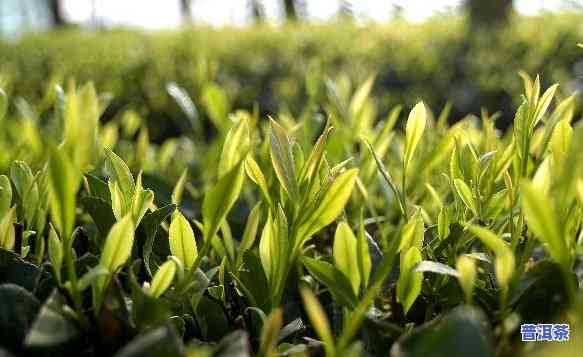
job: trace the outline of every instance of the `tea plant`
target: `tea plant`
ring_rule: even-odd
[[[448,126],[448,106],[436,117],[422,101],[415,105],[399,129],[401,106],[390,111],[386,119],[376,121],[376,101],[370,96],[374,75],[352,93],[343,81],[326,81],[327,98],[319,104],[330,116],[324,122],[314,102],[297,119],[285,111],[265,121],[255,112],[231,111],[220,86],[208,91],[203,98],[217,135],[205,139],[193,100],[176,83],[167,87],[191,126],[183,137],[150,144],[147,127],[132,110],[104,125],[98,120],[109,102],[90,84],[50,88],[50,116],[40,119],[35,113],[37,106],[20,99],[17,111],[7,110],[9,99],[0,91],[0,143],[4,175],[0,176],[0,342],[6,353],[33,355],[60,354],[135,356],[319,355],[334,356],[384,355],[514,355],[535,352],[576,354],[580,345],[583,200],[583,126],[574,123],[575,95],[560,99],[558,85],[542,90],[540,79],[523,74],[524,92],[512,129],[502,134],[494,128],[497,115],[482,111],[480,118],[468,116]],[[564,322],[571,325],[571,341],[560,344],[521,343],[520,323]]]

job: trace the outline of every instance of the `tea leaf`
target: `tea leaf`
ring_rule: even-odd
[[[361,213],[358,236],[357,237],[357,248],[356,246],[357,253],[357,257],[358,267],[361,278],[363,288],[367,288],[370,275],[372,268],[372,264],[369,249],[368,238],[367,240],[364,222],[364,218],[362,212]]]
[[[168,261],[162,264],[154,276],[149,289],[147,291],[148,294],[156,298],[160,297],[170,286],[173,280],[176,273],[176,264],[172,261]]]
[[[333,251],[334,264],[337,269],[344,274],[346,278],[350,281],[355,294],[358,294],[359,287],[361,282],[361,278],[359,270],[357,245],[357,240],[352,231],[346,222],[341,222],[337,227],[334,238]]]
[[[270,207],[274,205],[270,196],[269,189],[267,182],[259,166],[250,154],[244,162],[245,168],[246,173],[251,180],[258,186],[263,197]]]
[[[420,273],[430,272],[443,275],[447,275],[451,276],[458,277],[458,273],[456,270],[445,264],[434,261],[424,260],[415,265],[415,267],[411,270],[414,272],[422,272]]]
[[[0,121],[3,120],[7,112],[8,106],[8,101],[6,93],[0,87]]]
[[[542,242],[546,243],[546,246],[552,258],[561,264],[568,264],[567,257],[566,247],[561,234],[561,229],[557,220],[553,206],[548,197],[540,194],[531,183],[524,182],[521,186],[521,200],[524,213],[529,228]]]
[[[202,206],[204,240],[211,240],[217,232],[224,219],[234,204],[238,197],[242,187],[244,179],[243,166],[242,160],[230,171],[223,176],[219,180],[205,195]]]
[[[171,198],[171,202],[176,205],[179,206],[181,202],[184,189],[184,188],[188,174],[188,169],[185,168],[176,183],[172,192]]]
[[[411,160],[425,129],[426,123],[426,110],[423,102],[418,102],[410,113],[406,125],[406,133],[404,155],[403,162],[405,168],[409,167]]]
[[[265,357],[274,356],[276,352],[275,351],[279,337],[280,332],[282,325],[283,317],[282,310],[278,308],[271,312],[264,322],[263,325],[260,341],[261,341],[259,349],[256,357]]]
[[[273,167],[276,174],[283,188],[291,200],[297,200],[299,196],[297,180],[291,142],[284,128],[272,119],[270,119],[271,130],[270,139],[271,147],[270,154]]]
[[[308,238],[333,221],[342,211],[351,194],[358,173],[358,169],[350,169],[336,177],[320,201],[318,206],[314,212],[306,212],[306,215],[309,214],[302,222],[298,229],[298,237],[303,240]]]
[[[48,253],[50,261],[52,265],[58,282],[61,283],[61,272],[63,260],[64,253],[62,244],[51,224],[49,229],[48,244]]]
[[[474,215],[478,215],[478,209],[470,188],[468,186],[463,180],[455,178],[454,181],[454,185],[457,192],[462,201],[466,206],[467,208],[471,210]]]
[[[458,273],[458,278],[466,299],[466,302],[471,302],[472,298],[474,283],[476,279],[476,268],[474,259],[466,256],[460,256],[457,260],[456,265],[456,269]]]
[[[0,247],[7,250],[11,250],[14,248],[15,240],[15,235],[14,224],[16,221],[16,211],[15,207],[9,208],[0,220]]]
[[[70,161],[62,150],[52,150],[48,168],[50,193],[50,202],[52,221],[55,225],[57,230],[66,242],[70,238],[72,233],[75,220],[76,195],[80,182],[81,177],[78,171],[72,165]]]
[[[187,219],[178,210],[173,213],[169,231],[169,238],[170,250],[173,255],[179,258],[182,263],[190,270],[195,263],[198,253],[194,233]]]
[[[313,293],[309,290],[303,287],[300,291],[305,309],[315,330],[322,341],[327,352],[327,355],[332,356],[334,355],[334,340],[332,332],[325,313],[322,307]]]
[[[131,216],[127,215],[112,227],[106,239],[101,256],[100,265],[107,268],[111,273],[115,273],[129,258],[133,244],[135,227],[131,219]]]
[[[326,286],[330,291],[333,296],[338,302],[346,307],[353,309],[357,303],[357,299],[353,291],[352,286],[348,278],[331,264],[323,261],[307,257],[303,257],[301,260],[312,276]]]
[[[105,148],[106,162],[106,169],[110,175],[110,179],[109,183],[111,192],[111,185],[117,185],[124,201],[130,201],[133,197],[135,189],[135,185],[133,177],[128,167],[124,161],[112,151],[109,149]],[[112,194],[112,201],[113,199],[113,191]]]
[[[397,301],[402,304],[404,312],[407,313],[417,298],[421,291],[423,276],[423,272],[414,272],[413,267],[423,260],[419,249],[411,246],[405,254],[401,262],[401,266],[399,278],[397,284]]]
[[[10,181],[6,175],[0,175],[0,217],[4,215],[11,206],[12,198],[12,189]]]

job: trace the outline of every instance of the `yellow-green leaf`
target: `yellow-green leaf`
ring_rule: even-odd
[[[417,247],[411,247],[404,255],[401,261],[399,278],[397,284],[397,301],[400,302],[405,313],[407,313],[421,292],[423,276],[423,272],[413,272],[412,270],[422,259],[421,253]]]
[[[406,125],[406,131],[404,155],[404,167],[407,168],[420,141],[426,125],[426,110],[423,102],[418,102],[410,113]]]
[[[272,119],[270,119],[271,127],[270,141],[271,147],[270,154],[273,167],[283,189],[292,200],[298,199],[299,195],[295,165],[292,150],[291,142],[284,128]]]
[[[243,166],[242,160],[230,171],[223,176],[218,181],[205,195],[202,208],[204,240],[211,240],[217,232],[224,219],[236,201],[238,197],[242,187],[244,179]]]
[[[357,255],[357,241],[352,231],[346,222],[341,222],[337,227],[334,238],[333,247],[333,254],[334,264],[337,269],[342,272],[351,283],[354,293],[357,294],[360,286],[361,278],[359,271],[359,267]]]
[[[460,256],[457,260],[456,265],[456,269],[458,273],[458,278],[466,299],[466,302],[471,302],[472,298],[474,284],[476,276],[476,268],[474,259],[466,256]]]
[[[465,204],[467,208],[471,210],[474,215],[478,215],[478,209],[471,190],[465,182],[461,179],[454,179],[454,184],[456,191],[464,204]]]
[[[11,206],[12,198],[12,189],[11,184],[9,178],[5,175],[0,175],[0,217],[2,217],[5,213]]]
[[[342,211],[351,194],[358,173],[358,169],[350,169],[336,177],[320,201],[314,212],[305,212],[306,215],[298,229],[298,239],[307,239],[324,227],[334,221]]]
[[[154,276],[147,292],[150,295],[156,298],[160,297],[170,286],[173,280],[176,273],[176,265],[173,261],[169,260],[162,264]]]
[[[130,256],[134,238],[134,232],[135,228],[130,215],[126,215],[123,219],[113,225],[106,238],[100,261],[100,265],[106,268],[113,273],[117,271],[120,267],[124,265]]]
[[[0,247],[1,247],[7,250],[11,250],[14,248],[15,240],[15,233],[14,224],[16,220],[16,211],[14,206],[8,210],[0,220]]]
[[[552,258],[556,261],[562,264],[568,264],[568,259],[566,243],[561,234],[561,228],[559,225],[553,205],[549,198],[545,195],[541,195],[531,183],[524,182],[521,186],[521,200],[522,206],[528,227],[534,234],[538,238],[544,243]]]
[[[169,232],[169,240],[170,250],[173,255],[179,258],[182,263],[189,269],[193,266],[198,254],[194,233],[187,219],[176,209],[172,216]]]
[[[322,307],[314,294],[306,288],[301,288],[300,292],[304,303],[304,306],[312,324],[314,329],[324,344],[328,356],[334,356],[334,338],[327,318],[323,308]]]
[[[48,174],[49,172],[50,204],[52,220],[61,236],[66,241],[71,238],[75,221],[76,195],[81,179],[80,173],[74,168],[69,159],[62,150],[52,150],[52,154],[49,163]]]

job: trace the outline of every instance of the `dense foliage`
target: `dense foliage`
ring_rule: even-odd
[[[390,23],[358,27],[348,23],[317,25],[299,24],[273,28],[268,26],[239,29],[214,29],[196,28],[182,32],[143,33],[126,31],[94,32],[66,31],[59,33],[29,35],[13,43],[0,43],[0,77],[10,81],[3,88],[13,96],[36,101],[56,82],[72,77],[80,82],[93,81],[101,91],[113,94],[114,101],[105,114],[108,119],[129,106],[148,119],[152,138],[156,141],[175,135],[182,129],[180,110],[164,89],[167,83],[175,82],[192,94],[201,115],[207,115],[206,98],[215,95],[215,83],[225,90],[227,107],[251,110],[256,102],[264,115],[289,111],[296,116],[304,110],[307,103],[321,103],[326,95],[326,79],[342,83],[341,90],[351,92],[350,86],[364,81],[372,72],[377,75],[373,92],[382,116],[394,105],[412,106],[421,99],[433,108],[441,108],[451,99],[454,117],[480,112],[481,106],[502,112],[498,127],[506,127],[512,120],[515,107],[520,103],[520,86],[513,75],[519,71],[541,74],[548,85],[559,81],[569,91],[582,88],[583,54],[572,44],[579,42],[583,31],[581,15],[549,15],[535,18],[518,18],[498,35],[470,33],[461,19],[440,19],[417,25],[396,21]]]
[[[398,105],[381,118],[372,91],[374,75],[351,90],[344,80],[326,82],[327,95],[296,116],[284,113],[267,120],[256,111],[231,110],[224,89],[215,84],[204,99],[209,120],[202,120],[186,90],[172,83],[167,89],[181,111],[183,135],[151,144],[147,122],[131,110],[104,124],[99,120],[112,99],[97,92],[93,84],[50,85],[40,100],[27,101],[0,93],[0,261],[0,344],[6,355],[161,356],[232,356],[317,355],[336,356],[383,355],[408,356],[576,355],[581,350],[583,305],[581,262],[583,239],[583,125],[575,123],[576,96],[561,97],[558,85],[547,86],[523,73],[524,92],[510,129],[503,133],[495,129],[497,117],[483,110],[480,117],[468,116],[448,126],[448,108],[435,113],[421,101],[405,114]],[[520,323],[569,322],[572,340],[555,344],[520,343]]]

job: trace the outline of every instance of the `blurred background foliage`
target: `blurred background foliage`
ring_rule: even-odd
[[[566,95],[583,87],[583,54],[575,45],[583,36],[582,15],[576,12],[532,17],[489,15],[495,22],[480,19],[479,14],[488,14],[488,10],[472,9],[470,0],[467,4],[470,22],[463,16],[446,16],[415,24],[396,18],[387,23],[358,24],[349,16],[339,16],[326,23],[298,21],[298,14],[289,14],[290,20],[280,26],[261,21],[261,7],[256,8],[259,17],[255,26],[233,27],[187,26],[181,29],[151,32],[115,28],[96,31],[59,23],[59,30],[25,35],[15,41],[0,41],[0,80],[10,96],[25,98],[33,103],[42,102],[50,86],[74,78],[80,83],[92,80],[100,92],[108,92],[113,99],[103,115],[105,122],[131,108],[147,120],[151,140],[157,142],[179,135],[185,126],[185,115],[166,90],[168,83],[175,83],[186,90],[196,106],[199,115],[209,118],[204,101],[221,100],[226,109],[239,108],[251,110],[256,106],[262,115],[287,113],[296,116],[304,112],[308,105],[322,103],[330,93],[326,84],[334,82],[341,95],[348,95],[372,73],[377,77],[372,91],[381,118],[397,103],[409,107],[421,98],[434,110],[442,109],[449,100],[452,104],[451,121],[470,113],[479,114],[483,107],[501,112],[496,127],[506,128],[512,120],[521,86],[519,71],[542,75],[546,84],[562,82],[562,93]]]

